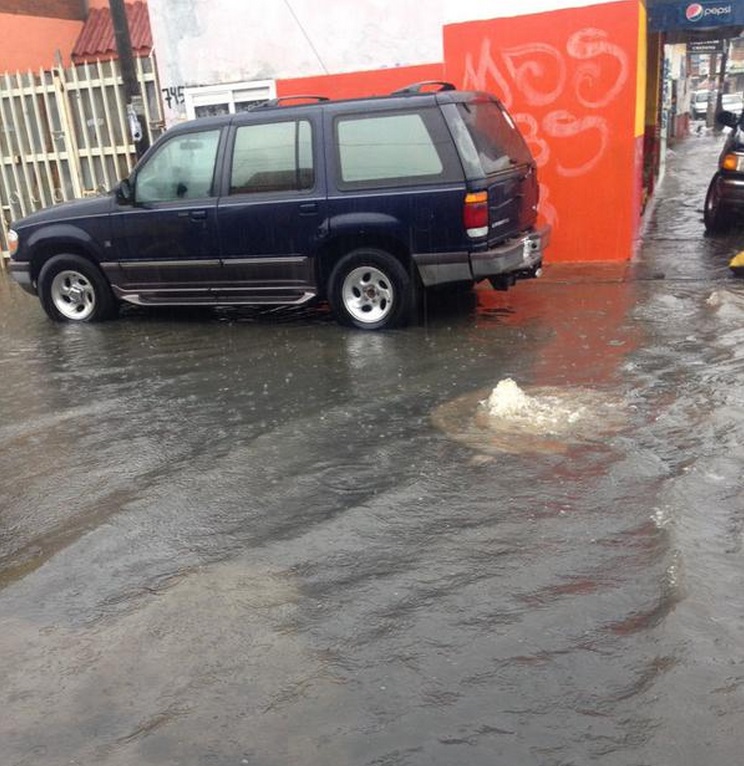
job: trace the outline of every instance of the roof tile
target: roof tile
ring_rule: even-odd
[[[73,62],[78,63],[89,61],[113,59],[118,57],[113,26],[109,8],[92,8],[71,54]],[[148,11],[146,2],[125,3],[132,47],[134,55],[143,56],[149,55],[153,44]]]

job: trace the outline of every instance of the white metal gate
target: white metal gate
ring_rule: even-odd
[[[75,198],[100,194],[112,188],[118,180],[128,175],[135,158],[135,149],[130,139],[123,85],[118,61],[109,61],[25,74],[0,74],[0,251],[7,251],[7,230],[12,221],[42,207]],[[154,57],[136,59],[136,67],[144,102],[145,126],[153,141],[162,130],[163,118]]]

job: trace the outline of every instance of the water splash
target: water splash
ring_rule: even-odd
[[[486,400],[479,404],[485,409],[490,418],[506,419],[513,424],[557,435],[572,429],[581,419],[587,416],[588,412],[585,405],[569,401],[558,395],[531,396],[521,389],[513,379],[507,378],[500,381]]]
[[[592,390],[577,388],[542,387],[523,390],[512,378],[504,378],[489,392],[481,391],[468,394],[438,407],[431,416],[434,424],[453,438],[481,452],[563,452],[572,444],[602,441],[602,437],[623,427],[627,421],[627,412],[622,400]]]

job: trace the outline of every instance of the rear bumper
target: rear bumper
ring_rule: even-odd
[[[534,230],[519,238],[508,242],[496,248],[480,253],[471,253],[470,260],[474,281],[515,273],[529,272],[539,267],[542,262],[544,249],[549,243],[551,230],[548,225],[538,230]]]
[[[37,295],[36,289],[31,276],[30,264],[26,262],[16,262],[11,259],[8,263],[8,267],[11,277],[27,292],[32,295]]]
[[[417,266],[424,286],[428,287],[455,282],[478,281],[510,275],[516,278],[533,276],[542,263],[544,249],[549,245],[551,230],[548,225],[538,229],[532,230],[520,237],[512,239],[495,248],[480,252],[468,252],[425,254],[414,254],[413,258]]]

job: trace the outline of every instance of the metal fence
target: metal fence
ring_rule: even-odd
[[[7,232],[10,222],[43,207],[75,198],[100,194],[112,188],[118,180],[128,175],[135,158],[135,149],[130,137],[123,86],[118,61],[108,61],[24,74],[0,74],[0,252],[7,251]],[[154,57],[136,58],[137,74],[143,96],[146,123],[143,127],[153,141],[162,130],[163,118]]]

